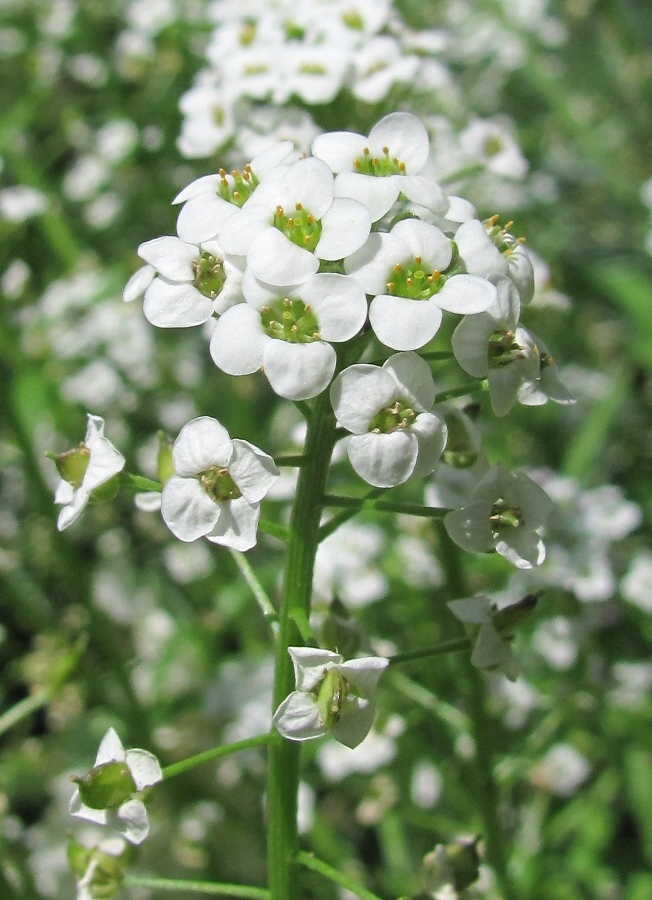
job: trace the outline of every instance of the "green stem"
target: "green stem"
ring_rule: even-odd
[[[301,636],[295,620],[296,615],[309,618],[314,560],[319,540],[319,528],[324,490],[335,438],[335,420],[330,404],[328,392],[315,399],[309,418],[304,453],[306,460],[300,471],[290,525],[290,538],[287,550],[283,597],[279,616],[280,626],[276,657],[273,702],[274,711],[294,688],[294,674],[287,647],[301,643]],[[268,754],[267,812],[268,820],[268,881],[272,900],[299,900],[298,887],[293,865],[299,849],[296,818],[300,747],[299,743],[287,741],[274,732]]]
[[[123,485],[132,489],[138,492],[161,492],[162,486],[160,482],[149,479],[145,477],[136,475],[129,473],[121,473],[121,481]]]
[[[461,650],[467,650],[471,648],[471,641],[467,638],[454,638],[434,646],[396,654],[389,658],[389,665],[393,665],[429,657],[436,655],[444,654]]]
[[[309,853],[302,851],[297,854],[297,860],[302,866],[322,875],[334,883],[339,885],[352,892],[361,900],[383,900],[377,895],[362,887],[342,872],[332,867],[326,863],[316,858]]]
[[[42,688],[18,702],[3,713],[0,717],[0,735],[5,733],[21,720],[49,703],[52,691]]]
[[[270,626],[274,635],[278,634],[278,617],[277,612],[271,601],[254,572],[245,554],[239,551],[234,550],[230,550],[231,555],[240,572],[250,588],[259,607],[265,619]]]
[[[480,381],[471,382],[460,387],[443,391],[437,394],[434,401],[435,404],[459,397],[466,396],[471,394],[488,390],[488,382],[486,378]]]
[[[325,494],[322,499],[325,506],[340,507],[353,510],[352,515],[364,509],[368,509],[436,519],[442,519],[450,511],[445,508],[429,507],[418,504],[412,504],[381,500],[370,497],[366,498],[358,498]],[[328,522],[322,529],[322,531],[332,523]]]
[[[305,456],[301,454],[289,454],[275,457],[274,461],[277,466],[284,467],[301,467],[305,462]]]
[[[248,898],[248,900],[269,900],[270,894],[267,889],[253,886],[222,883],[203,882],[179,879],[155,878],[132,875],[124,877],[123,885],[127,887],[150,888],[162,891],[168,891],[197,893],[234,898]]]
[[[287,527],[265,519],[260,519],[258,525],[258,530],[268,534],[284,542],[289,541],[289,531]]]
[[[519,900],[508,876],[507,853],[504,841],[504,828],[499,816],[500,799],[498,787],[494,777],[494,742],[495,724],[487,712],[487,689],[483,677],[472,665],[469,658],[462,658],[461,683],[464,693],[476,748],[472,771],[475,797],[483,823],[483,838],[485,843],[487,860],[494,871],[498,885],[504,900]],[[446,573],[448,585],[454,597],[467,597],[468,592],[459,549],[448,536],[443,526],[439,524],[439,535],[442,546],[441,558]]]
[[[319,538],[320,542],[333,533],[343,524],[351,519],[359,512],[361,507],[353,505],[345,508],[339,513],[336,514],[320,527],[319,534]],[[383,494],[386,489],[382,488],[372,488],[361,500],[373,499]]]
[[[269,745],[271,737],[269,733],[265,733],[233,743],[213,748],[167,766],[163,770],[164,779],[168,779],[204,763],[225,757],[239,751],[261,746]]]

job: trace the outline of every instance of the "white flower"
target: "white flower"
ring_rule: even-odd
[[[175,198],[173,204],[183,203],[177,222],[177,233],[182,240],[192,243],[199,243],[214,239],[227,220],[237,213],[251,195],[259,183],[290,157],[294,149],[291,141],[282,141],[266,147],[244,167],[241,173],[236,171],[227,174],[225,169],[216,174],[203,176],[188,184]]]
[[[294,400],[310,399],[326,389],[335,371],[336,354],[330,342],[347,341],[360,331],[366,319],[367,307],[364,293],[356,281],[346,276],[334,273],[319,273],[294,286],[270,286],[259,281],[247,271],[241,288],[247,302],[234,307],[220,317],[211,336],[210,351],[215,364],[227,374],[236,375],[252,374],[262,368],[277,395]]]
[[[189,543],[203,536],[212,542],[243,551],[255,546],[260,503],[279,473],[272,459],[258,448],[243,440],[231,440],[227,431],[217,420],[204,416],[192,420],[181,429],[172,449],[172,459],[176,474],[171,476],[164,485],[161,500],[161,511],[164,521],[176,537]]]
[[[532,385],[531,392],[540,372],[540,360],[537,346],[533,337],[518,323],[520,304],[517,291],[512,281],[506,277],[498,277],[496,281],[497,295],[495,302],[484,312],[462,318],[452,337],[452,348],[458,362],[467,373],[479,378],[487,377],[492,408],[497,417],[505,415],[520,397],[524,386]],[[533,398],[529,405],[535,405]]]
[[[442,310],[463,314],[477,313],[487,309],[495,301],[496,289],[486,278],[464,273],[454,255],[454,243],[435,226],[415,219],[406,219],[398,222],[389,233],[374,233],[360,250],[345,259],[345,271],[359,281],[367,294],[374,295],[369,310],[370,323],[377,336],[386,346],[399,350],[416,350],[430,341],[437,332],[442,320]]]
[[[483,164],[489,172],[511,179],[522,180],[528,171],[528,164],[507,125],[498,121],[475,119],[460,133],[459,138],[461,152],[471,159]]]
[[[376,221],[388,212],[400,194],[436,212],[444,212],[448,205],[446,195],[439,185],[420,174],[427,162],[429,153],[429,139],[426,129],[416,117],[403,111],[384,116],[371,130],[368,137],[351,132],[333,132],[318,136],[313,143],[313,155],[325,161],[336,175],[335,189],[337,197],[351,197],[365,204],[370,213],[372,221]]]
[[[519,403],[529,406],[537,406],[542,405],[551,400],[562,405],[571,405],[575,403],[575,399],[567,389],[561,380],[557,363],[543,342],[536,336],[530,333],[530,337],[536,347],[539,364],[539,370],[535,379],[526,381],[519,387],[518,398]]]
[[[443,523],[451,539],[462,548],[474,552],[489,552],[494,550],[518,568],[528,569],[541,564],[545,557],[545,547],[539,533],[552,508],[552,502],[544,490],[523,473],[510,473],[499,464],[495,464],[483,477],[474,490],[467,505],[446,515]]]
[[[258,186],[251,197],[235,215],[227,219],[219,233],[220,243],[226,252],[246,256],[247,265],[255,277],[268,284],[283,285],[300,283],[318,271],[320,260],[339,260],[360,248],[369,235],[371,223],[366,207],[352,199],[335,199],[334,178],[327,165],[319,159],[304,158],[288,166],[280,167]]]
[[[475,667],[489,671],[500,670],[513,682],[521,671],[511,646],[514,627],[522,617],[526,615],[536,603],[536,595],[531,595],[510,606],[498,609],[488,596],[478,595],[474,597],[451,601],[446,604],[458,619],[471,627],[474,645],[470,661]]]
[[[202,324],[208,320],[214,312],[219,314],[241,300],[241,287],[242,272],[234,260],[225,257],[217,241],[207,241],[200,245],[187,243],[174,236],[163,236],[141,244],[138,249],[139,256],[154,269],[157,274],[146,288],[144,294],[143,312],[150,323],[158,327],[189,327]]]
[[[81,469],[81,477],[74,475],[70,481],[63,476],[55,491],[55,503],[64,504],[56,521],[59,532],[70,526],[78,517],[87,504],[93,491],[107,482],[121,471],[126,463],[123,456],[104,435],[104,421],[101,417],[88,414],[86,435],[83,444],[77,449],[61,455],[58,459],[58,464],[62,457],[75,458],[75,469]],[[66,469],[66,460],[58,466],[59,470]]]
[[[146,750],[136,748],[125,751],[115,730],[111,727],[102,739],[96,758],[94,767],[88,775],[79,780],[80,788],[76,789],[71,799],[69,807],[71,815],[102,825],[109,825],[121,833],[125,839],[134,844],[140,844],[149,834],[149,824],[145,806],[141,799],[134,795],[161,781],[163,776],[159,763],[155,756]],[[124,763],[124,767],[117,777],[120,781],[120,794],[128,797],[114,804],[109,800],[105,808],[86,805],[82,800],[82,792],[88,801],[97,796],[97,787],[92,784],[108,772],[110,763]]]
[[[317,738],[329,732],[338,742],[352,748],[360,744],[371,728],[375,714],[374,698],[379,678],[388,664],[388,659],[369,657],[345,661],[341,655],[330,651],[304,647],[288,647],[293,663],[297,689],[286,697],[274,714],[273,722],[279,733],[290,740],[301,741]]]
[[[534,294],[534,269],[528,253],[524,247],[522,238],[515,238],[508,230],[512,223],[508,223],[503,227],[498,222],[498,216],[494,216],[482,222],[476,219],[462,222],[455,234],[455,240],[459,253],[467,272],[493,280],[501,276],[507,276],[513,281],[518,291],[520,302],[524,305],[530,302]]]
[[[403,483],[411,476],[422,477],[433,471],[445,446],[447,430],[443,420],[432,411],[436,390],[428,364],[414,353],[406,352],[393,355],[382,367],[365,364],[359,364],[348,367],[336,377],[331,388],[331,402],[338,422],[354,435],[347,440],[347,452],[353,468],[368,483],[378,487],[390,487]]]

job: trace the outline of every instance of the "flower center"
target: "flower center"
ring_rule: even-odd
[[[266,334],[273,338],[287,341],[291,343],[310,343],[321,339],[318,329],[318,322],[310,306],[305,304],[299,298],[280,298],[270,305],[261,308],[261,323]]]
[[[226,502],[240,498],[242,494],[230,475],[228,469],[223,467],[213,466],[211,468],[202,472],[199,477],[200,483],[210,498],[215,502]]]
[[[192,261],[192,268],[195,276],[194,281],[194,285],[201,294],[209,298],[214,299],[221,291],[224,285],[226,278],[223,259],[214,256],[206,251],[203,251],[200,257]]]
[[[483,222],[488,235],[492,241],[503,255],[510,256],[519,245],[525,242],[525,238],[521,237],[515,238],[509,231],[513,224],[511,220],[501,227],[499,223],[499,216],[496,214]]]
[[[90,461],[90,450],[85,444],[81,443],[79,447],[62,453],[53,458],[59,474],[63,480],[69,483],[75,489],[80,488]]]
[[[375,433],[391,433],[397,430],[406,428],[413,424],[416,414],[412,408],[398,398],[392,406],[381,409],[372,419],[368,431]]]
[[[490,518],[492,529],[497,532],[509,527],[516,528],[525,524],[525,521],[520,507],[516,506],[510,506],[508,502],[503,498],[499,498],[495,502],[492,507]]]
[[[241,173],[236,170],[232,170],[229,176],[225,169],[221,168],[218,173],[220,177],[220,181],[218,189],[218,193],[221,198],[241,208],[260,182],[251,168],[250,164],[246,164]]]
[[[490,158],[495,156],[503,150],[503,143],[499,137],[495,135],[490,135],[485,140],[483,144],[483,149],[486,156]]]
[[[303,207],[301,203],[296,203],[294,211],[291,215],[286,215],[282,207],[277,205],[272,225],[279,230],[291,241],[297,245],[312,252],[318,244],[322,229],[321,223],[315,219],[313,215]]]
[[[389,294],[416,300],[424,300],[429,298],[443,286],[445,278],[439,270],[428,271],[428,267],[423,266],[421,257],[416,256],[413,261],[396,264],[391,271],[386,286]]]
[[[347,681],[336,668],[328,669],[319,687],[316,701],[322,723],[328,729],[339,720],[342,707],[348,695],[349,685]]]
[[[344,11],[341,16],[341,20],[345,26],[354,30],[362,31],[364,26],[364,21],[358,10]]]
[[[503,329],[494,331],[489,340],[488,351],[488,362],[489,368],[501,368],[519,360],[525,359],[525,348],[518,343],[515,338],[515,332],[510,329]]]
[[[356,171],[363,174],[379,177],[384,177],[397,174],[402,175],[406,174],[406,165],[396,157],[390,157],[390,152],[388,147],[382,147],[383,157],[372,156],[369,147],[364,147],[362,156],[355,159],[353,163]]]

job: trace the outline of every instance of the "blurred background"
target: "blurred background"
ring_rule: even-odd
[[[146,747],[165,763],[269,728],[272,666],[267,628],[229,554],[206,543],[176,543],[157,514],[137,510],[130,495],[86,510],[80,522],[64,533],[56,532],[55,468],[44,452],[69,450],[83,439],[87,411],[102,416],[129,469],[154,478],[158,429],[173,438],[188,419],[205,413],[271,453],[297,451],[299,416],[257,376],[229,380],[215,369],[207,351],[207,329],[155,330],[144,319],[139,302],[122,303],[122,287],[139,266],[137,244],[176,230],[175,194],[199,175],[241,166],[273,138],[291,138],[302,151],[322,129],[366,131],[385,113],[402,108],[421,116],[432,137],[431,171],[447,188],[472,200],[482,218],[498,213],[536,256],[537,292],[523,319],[553,351],[575,406],[521,407],[483,426],[488,456],[533,471],[558,504],[547,534],[548,559],[528,580],[499,558],[470,560],[469,588],[513,595],[544,589],[536,612],[516,641],[524,675],[517,682],[489,679],[501,821],[509,838],[511,873],[517,896],[534,900],[648,900],[652,895],[652,562],[650,515],[652,511],[652,6],[632,0],[472,0],[286,4],[218,0],[0,0],[0,710],[0,894],[8,900],[64,900],[76,890],[66,862],[66,833],[85,830],[67,815],[71,774],[88,771],[103,733],[112,724],[128,747]],[[356,752],[326,740],[307,747],[301,811],[305,845],[386,897],[418,893],[420,858],[438,843],[481,831],[466,774],[475,763],[455,658],[401,667],[383,682],[376,729]],[[381,651],[408,650],[447,637],[443,601],[450,598],[440,533],[422,520],[357,517],[321,547],[315,589],[318,610],[338,596]],[[164,783],[151,800],[152,835],[138,852],[133,872],[264,884],[264,753],[253,750]],[[272,596],[278,590],[282,546],[264,535],[250,560]],[[289,476],[264,514],[282,522],[293,490]],[[306,880],[306,898],[345,897],[316,876]],[[435,372],[449,387],[461,382],[461,373]],[[299,76],[310,68],[321,77],[307,87]],[[488,877],[478,896],[497,897]],[[124,889],[124,896],[158,896],[142,889]],[[344,24],[351,41],[335,40]]]

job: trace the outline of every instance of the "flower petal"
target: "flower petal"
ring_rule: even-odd
[[[368,483],[377,487],[393,487],[406,481],[413,472],[418,454],[418,443],[416,437],[408,430],[398,430],[391,433],[371,433],[351,436],[347,444],[347,453],[354,470]]]
[[[252,548],[257,543],[257,529],[260,512],[259,503],[251,504],[243,497],[227,502],[221,502],[216,504],[219,508],[219,516],[212,530],[205,536],[210,542],[243,552]]]
[[[311,694],[301,691],[294,691],[280,704],[273,717],[273,724],[281,735],[289,740],[300,741],[314,739],[324,735],[326,730],[320,716],[315,699]]]
[[[338,422],[348,430],[356,434],[367,433],[372,418],[382,409],[395,401],[398,393],[396,380],[382,368],[368,364],[356,364],[342,371],[335,379],[330,391],[331,403]]]
[[[260,502],[276,479],[279,477],[280,473],[272,458],[255,446],[246,441],[239,439],[234,439],[232,443],[233,453],[229,466],[229,472],[245,499],[251,504]]]
[[[133,779],[137,790],[140,791],[163,780],[163,774],[158,760],[155,755],[143,749],[135,748],[126,751],[125,758],[126,763]]]
[[[453,276],[446,281],[440,291],[432,297],[440,308],[449,311],[462,315],[480,313],[488,309],[496,299],[497,295],[496,287],[484,278],[475,275],[462,274]]]
[[[232,454],[232,443],[227,430],[215,419],[205,415],[192,420],[183,426],[173,446],[172,457],[176,474],[185,477],[195,476],[212,467],[228,467]]]
[[[319,259],[328,260],[339,260],[359,249],[365,242],[369,236],[371,225],[371,220],[369,212],[366,206],[356,200],[345,198],[336,198],[322,220],[322,231],[320,239],[315,249],[315,254]]]
[[[341,708],[338,718],[332,725],[330,731],[335,740],[347,747],[354,748],[362,742],[372,727],[375,714],[375,705],[370,701],[363,698],[350,696],[346,698]]]
[[[335,371],[336,361],[336,353],[331,345],[323,341],[318,341],[306,344],[294,344],[279,340],[271,340],[265,345],[264,360],[264,371],[273,389],[279,396],[294,400],[305,400],[316,396],[327,388]]]
[[[367,657],[348,660],[339,666],[340,671],[361,696],[370,699],[375,693],[379,679],[389,663],[388,659],[377,657]]]
[[[156,277],[145,292],[143,307],[144,315],[153,326],[162,328],[191,327],[202,324],[212,316],[214,305],[212,299],[203,295],[191,283],[173,282],[161,277]]]
[[[161,499],[161,514],[167,526],[178,539],[187,542],[194,541],[210,532],[214,526],[220,514],[219,505],[210,499],[197,480],[193,478],[184,478],[174,475],[168,479],[163,488]]]
[[[295,674],[295,683],[298,690],[303,691],[312,691],[319,685],[327,671],[343,662],[343,657],[338,653],[332,651],[309,647],[288,647],[288,652],[292,660]]]
[[[415,350],[421,348],[431,340],[437,332],[442,320],[442,313],[437,302],[433,302],[439,295],[427,300],[420,301],[384,294],[380,294],[372,300],[369,311],[369,320],[375,334],[382,343],[395,350]]]
[[[211,335],[209,348],[211,357],[217,366],[224,372],[231,375],[242,375],[251,374],[259,370],[263,364],[264,348],[270,339],[263,331],[259,312],[246,303],[231,307],[219,317]]]

